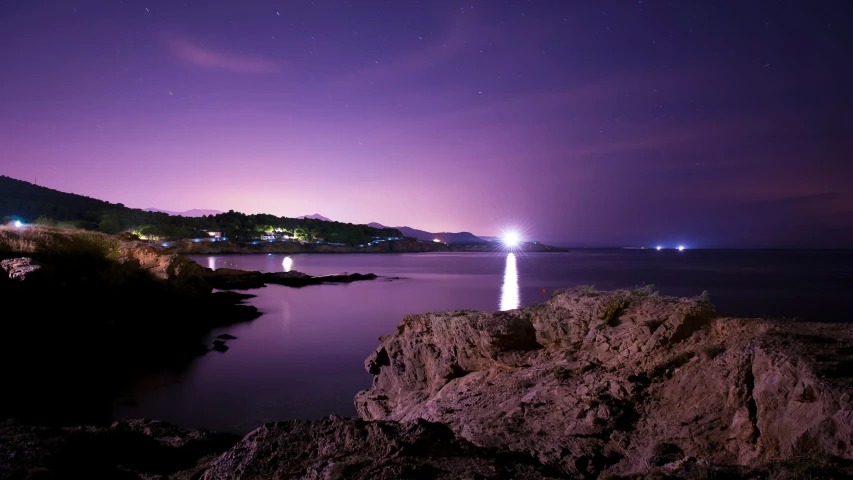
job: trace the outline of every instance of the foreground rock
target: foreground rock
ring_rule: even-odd
[[[109,427],[84,427],[62,428],[30,427],[11,422],[0,424],[0,478],[100,478],[247,479],[342,479],[387,480],[407,478],[424,478],[448,480],[463,478],[532,480],[566,478],[559,473],[549,470],[528,456],[489,451],[456,438],[447,427],[422,421],[410,424],[387,422],[370,422],[332,417],[312,422],[290,421],[268,424],[248,434],[241,441],[237,436],[197,430],[184,430],[162,422],[148,420],[128,419],[115,422]]]
[[[422,421],[406,424],[390,422],[370,422],[332,417],[312,422],[291,421],[268,424],[250,433],[230,450],[207,464],[180,474],[177,478],[224,479],[282,479],[305,480],[324,479],[391,480],[413,478],[426,478],[439,480],[472,479],[509,479],[527,480],[565,477],[540,465],[528,456],[485,450],[466,441],[457,439],[447,427]]]
[[[853,459],[853,328],[849,325],[782,323],[756,319],[718,318],[710,304],[702,298],[682,299],[657,296],[646,290],[609,292],[581,289],[559,294],[544,304],[508,312],[484,313],[463,311],[407,316],[392,335],[381,338],[381,346],[367,359],[366,368],[375,375],[373,387],[357,395],[355,405],[362,419],[408,422],[423,420],[445,424],[459,436],[479,446],[525,453],[570,475],[591,478],[607,474],[646,474],[655,469],[688,474],[692,464],[718,470],[737,465],[773,465],[805,458],[840,461]]]
[[[183,470],[196,468],[200,460],[213,458],[239,441],[239,436],[197,430],[187,431],[159,421],[129,419],[115,422],[110,427],[77,427],[65,428],[29,427],[10,421],[0,424],[0,479],[27,478],[88,478],[126,478],[130,479],[173,474]]]

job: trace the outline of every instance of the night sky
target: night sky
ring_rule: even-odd
[[[687,245],[691,247],[852,247],[853,239],[853,31],[850,1],[652,0],[584,1],[244,0],[141,0],[77,1],[3,0],[0,4],[0,173],[50,187],[133,206],[181,210],[203,208],[294,216],[318,212],[335,220],[491,235],[510,224],[526,228],[527,237],[568,246]]]

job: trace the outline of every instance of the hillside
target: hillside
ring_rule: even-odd
[[[298,219],[311,219],[329,222],[330,222],[334,221],[318,213],[315,213],[315,214],[296,217]]]
[[[164,210],[153,208],[147,208],[143,210],[147,212],[164,213],[173,216],[196,217],[211,215],[215,215],[225,213],[217,210],[205,209],[193,209],[185,211],[179,212]]]
[[[392,227],[402,232],[405,237],[409,237],[424,241],[431,241],[438,240],[442,243],[453,244],[476,243],[482,243],[486,241],[481,238],[476,236],[469,232],[439,232],[435,233],[404,226],[402,227]],[[390,228],[376,222],[372,222],[367,225],[376,228]]]
[[[370,242],[374,237],[403,237],[402,233],[395,229],[379,229],[367,226],[324,221],[310,218],[297,219],[264,214],[249,215],[233,211],[200,217],[173,215],[161,212],[150,212],[71,193],[62,192],[0,175],[0,223],[5,224],[15,220],[47,226],[71,227],[113,234],[121,232],[132,232],[142,237],[164,240],[187,238],[207,238],[210,231],[221,232],[223,236],[237,241],[254,239],[264,232],[277,229],[290,235],[308,241],[323,237],[326,241],[354,245]]]

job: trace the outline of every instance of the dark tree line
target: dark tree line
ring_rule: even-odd
[[[249,215],[232,211],[215,215],[200,217],[171,216],[165,213],[149,212],[80,195],[61,192],[0,175],[0,219],[4,224],[10,221],[19,220],[28,223],[95,230],[112,234],[124,231],[131,231],[140,235],[172,239],[208,237],[207,232],[217,231],[234,240],[243,241],[255,238],[263,232],[278,231],[307,240],[323,239],[328,242],[351,244],[365,243],[376,237],[403,237],[397,229],[378,229],[363,225],[307,219],[297,219],[264,214]]]

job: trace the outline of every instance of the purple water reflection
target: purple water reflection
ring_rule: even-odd
[[[239,338],[228,342],[230,349],[224,353],[211,352],[179,371],[155,373],[137,382],[115,409],[116,416],[141,416],[157,418],[184,426],[246,432],[267,421],[300,418],[315,418],[332,414],[355,415],[352,397],[359,390],[369,386],[372,378],[364,370],[363,361],[378,344],[378,337],[392,332],[405,314],[458,309],[497,310],[547,301],[554,289],[590,283],[603,290],[652,283],[665,294],[696,295],[707,289],[719,309],[750,315],[798,316],[818,320],[848,321],[836,312],[849,312],[853,306],[853,254],[842,252],[783,252],[621,251],[615,250],[541,254],[448,254],[246,255],[193,257],[199,264],[213,268],[232,267],[273,272],[288,268],[314,275],[348,272],[372,273],[403,279],[314,286],[298,289],[276,286],[250,291],[258,296],[250,301],[265,314],[257,320],[212,332],[207,342],[225,331]]]

